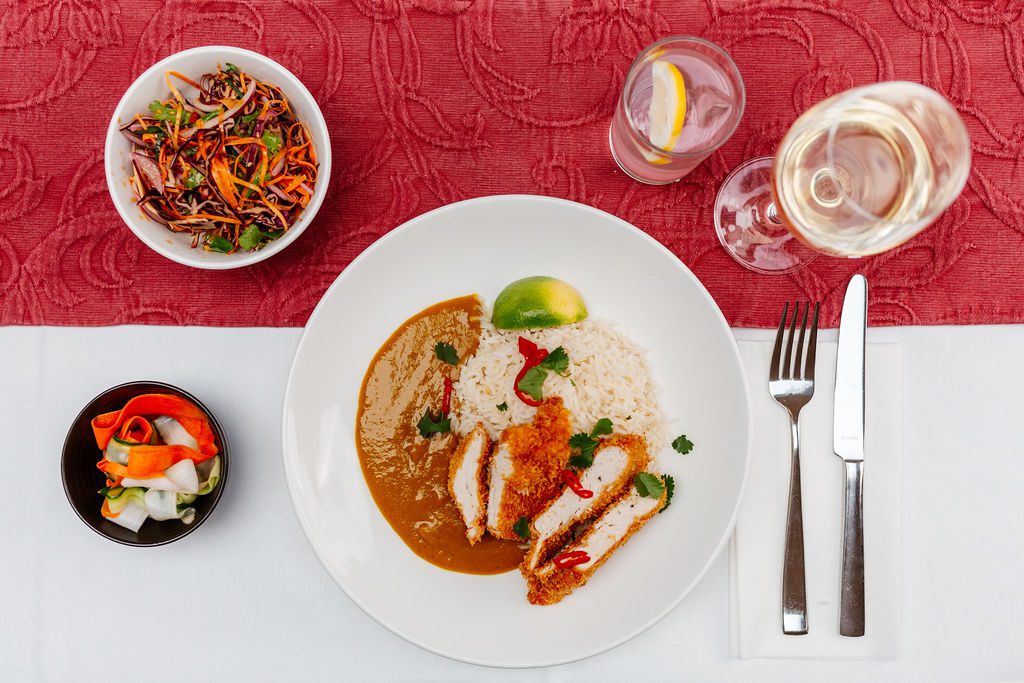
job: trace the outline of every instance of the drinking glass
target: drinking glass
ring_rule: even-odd
[[[876,254],[897,247],[930,225],[962,192],[970,167],[970,142],[967,130],[953,106],[935,91],[913,82],[883,82],[851,89],[824,100],[802,114],[785,135],[774,156],[747,160],[727,177],[719,191],[714,212],[716,232],[724,248],[743,266],[762,273],[787,273],[806,265],[819,253],[852,258]]]
[[[745,91],[741,76],[736,65],[726,52],[710,41],[691,36],[672,36],[657,41],[644,50],[630,66],[609,131],[609,141],[612,154],[620,168],[628,175],[641,182],[658,185],[678,181],[724,143],[736,129],[745,107]],[[681,72],[685,92],[686,108],[682,128],[669,149],[657,146],[650,141],[650,112],[654,87],[653,66],[656,61],[670,62]]]

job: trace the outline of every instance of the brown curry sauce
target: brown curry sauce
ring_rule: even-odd
[[[454,345],[461,362],[473,354],[479,344],[481,307],[478,297],[471,295],[437,303],[404,322],[378,351],[369,366],[360,391],[356,430],[356,444],[367,485],[380,511],[407,546],[420,557],[444,569],[475,574],[493,574],[512,570],[522,561],[523,551],[515,542],[497,540],[487,535],[475,545],[470,545],[462,519],[448,492],[449,458],[457,443],[456,434],[437,434],[428,439],[419,434],[417,424],[428,406],[436,417],[441,405],[445,377],[457,379],[459,369],[437,359],[433,348],[438,341]]]

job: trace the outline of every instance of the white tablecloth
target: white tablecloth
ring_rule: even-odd
[[[504,671],[465,665],[420,650],[383,629],[351,603],[320,566],[296,522],[285,488],[280,453],[280,414],[287,373],[300,329],[118,328],[101,329],[0,328],[0,436],[6,447],[6,492],[0,499],[0,680],[74,682],[124,676],[134,682],[330,680],[378,681],[614,681],[645,680],[787,681],[989,681],[1024,679],[1020,645],[1024,638],[1024,519],[1020,502],[1024,468],[1021,446],[1024,326],[999,327],[872,329],[868,338],[903,343],[905,402],[903,518],[898,520],[903,538],[903,634],[900,658],[892,662],[737,660],[728,658],[728,558],[724,555],[686,601],[666,619],[630,643],[587,661],[544,670]],[[131,379],[158,379],[188,388],[213,408],[231,436],[231,479],[215,514],[198,532],[170,546],[152,549],[125,548],[100,538],[77,518],[65,500],[58,469],[66,428],[79,409],[101,389]],[[772,332],[737,330],[739,339],[770,339]]]

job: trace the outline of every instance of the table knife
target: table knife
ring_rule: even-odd
[[[845,463],[845,489],[844,522],[840,599],[840,635],[852,637],[863,636],[865,632],[863,515],[864,423],[865,338],[867,315],[867,281],[862,275],[854,275],[848,285],[843,304],[839,332],[835,389],[833,445],[834,451]]]

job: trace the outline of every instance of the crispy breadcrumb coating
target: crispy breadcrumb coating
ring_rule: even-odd
[[[487,528],[495,537],[512,540],[521,540],[512,528],[521,517],[531,518],[552,498],[560,492],[560,472],[566,466],[570,453],[568,442],[571,435],[570,416],[560,397],[553,397],[546,400],[538,409],[532,424],[511,426],[503,432],[490,467],[495,467],[495,458],[508,457],[512,470],[504,479],[505,485],[499,503],[496,524]]]
[[[563,489],[560,495],[553,498],[536,514],[530,525],[531,542],[520,569],[525,577],[536,570],[564,545],[577,525],[600,514],[607,506],[619,499],[631,485],[633,477],[647,466],[650,460],[645,439],[639,435],[621,434],[605,438],[594,452],[593,461],[596,465],[608,449],[620,449],[626,453],[628,459],[623,468],[609,481],[597,481],[584,487],[592,490],[594,498],[580,500],[570,489]],[[558,507],[559,512],[566,515],[565,519],[547,520],[546,530],[540,530],[537,524],[559,499],[568,496],[570,504]],[[584,470],[581,475],[581,483],[587,482],[588,473],[598,470]]]
[[[591,556],[590,561],[575,567],[559,568],[550,561],[536,572],[527,575],[528,591],[528,602],[537,605],[550,605],[559,602],[577,588],[585,585],[594,572],[601,566],[634,534],[641,528],[664,506],[667,494],[663,489],[660,499],[643,498],[631,487],[627,493],[609,507],[579,539],[565,548],[563,552],[593,549],[602,534],[615,541],[597,557]],[[617,528],[612,532],[610,518],[623,516],[629,523],[625,529]]]

